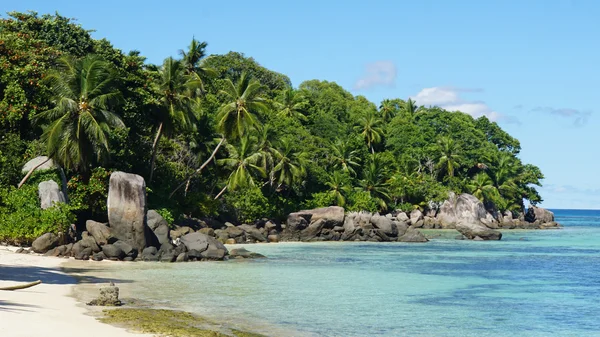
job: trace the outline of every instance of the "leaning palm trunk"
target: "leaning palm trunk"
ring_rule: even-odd
[[[210,161],[212,161],[219,149],[221,147],[225,140],[225,138],[222,138],[211,154],[211,155],[201,166],[186,178],[186,180],[179,185],[173,190],[169,196],[171,199],[175,192],[185,185],[187,185],[186,188],[186,193],[187,191],[187,187],[189,187],[189,183],[192,177],[198,174],[207,166]]]
[[[0,287],[0,291],[11,291],[29,288],[42,283],[41,279],[37,281],[20,285],[5,287]]]
[[[160,123],[159,126],[153,145],[151,162],[151,166],[149,179],[149,183],[152,181],[155,164],[156,155],[158,147],[158,145],[161,135],[162,135],[163,123]]]
[[[226,190],[228,186],[226,184],[225,186],[214,199],[215,200],[219,199],[221,196]]]
[[[18,189],[28,180],[35,170],[50,160],[51,158],[46,159],[46,160],[31,168],[26,175],[18,185]]]

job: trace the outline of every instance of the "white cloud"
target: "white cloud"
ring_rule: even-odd
[[[416,101],[417,105],[430,106],[437,106],[449,111],[460,111],[468,114],[476,118],[485,116],[492,121],[503,121],[507,123],[519,123],[515,117],[503,115],[489,107],[485,102],[479,101],[474,101],[463,99],[460,94],[466,92],[481,92],[481,89],[469,89],[449,87],[432,87],[423,89],[411,98]]]
[[[395,65],[392,61],[377,61],[366,65],[365,71],[362,77],[355,82],[354,86],[354,90],[362,90],[371,88],[378,85],[389,86],[393,86],[395,82],[397,75],[397,69]]]

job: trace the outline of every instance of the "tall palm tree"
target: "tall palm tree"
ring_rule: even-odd
[[[340,171],[335,171],[329,176],[329,180],[325,183],[329,188],[328,193],[336,202],[336,206],[345,206],[346,196],[351,191],[351,187],[349,183],[349,178],[344,172]]]
[[[390,198],[386,174],[387,173],[378,156],[374,154],[369,162],[364,168],[362,173],[363,179],[360,180],[360,189],[368,192],[371,197],[377,200],[382,210],[387,208],[387,202]]]
[[[446,172],[449,177],[453,177],[455,169],[459,166],[459,162],[460,158],[458,145],[456,143],[452,138],[445,136],[438,139],[438,167],[443,168]]]
[[[379,107],[379,111],[381,115],[382,121],[387,122],[392,119],[396,116],[398,110],[398,106],[396,100],[384,99]]]
[[[413,118],[420,108],[415,104],[417,103],[410,98],[405,102],[404,107],[404,109],[407,114]]]
[[[116,74],[107,62],[96,56],[90,55],[80,59],[65,57],[59,59],[57,68],[50,73],[47,78],[52,95],[53,108],[34,116],[34,123],[39,124],[45,122],[50,123],[45,126],[41,139],[46,144],[48,156],[65,168],[87,172],[94,160],[101,162],[105,161],[109,155],[108,137],[112,129],[124,126],[120,118],[114,111],[115,107],[121,102],[122,97],[116,86]]]
[[[159,78],[158,89],[161,95],[160,100],[161,109],[159,110],[158,125],[155,138],[153,142],[149,182],[152,181],[155,165],[156,154],[161,137],[165,134],[169,135],[177,128],[184,129],[193,128],[197,119],[197,113],[194,107],[194,102],[189,94],[190,90],[197,84],[190,80],[190,76],[185,73],[185,68],[183,62],[170,57],[165,59],[162,66],[159,70]]]
[[[202,62],[206,54],[205,50],[207,46],[207,42],[201,42],[193,38],[187,50],[179,50],[179,53],[182,57],[182,61],[187,75],[191,76],[191,80],[196,82],[195,88],[198,90],[200,95],[204,95],[205,92],[204,85],[206,78],[217,76],[217,72],[213,69],[205,66]]]
[[[240,139],[239,143],[236,147],[230,144],[225,145],[229,153],[229,158],[219,159],[217,163],[231,170],[226,185],[214,199],[217,199],[224,193],[226,189],[233,190],[246,187],[254,187],[256,184],[253,176],[265,177],[265,173],[264,169],[258,165],[262,156],[256,145],[256,140],[247,136]]]
[[[361,165],[359,163],[360,159],[358,155],[358,151],[351,148],[348,143],[339,139],[331,146],[330,159],[334,168],[339,169],[343,171],[348,173],[353,176],[356,176],[355,168]]]
[[[280,149],[274,151],[275,157],[275,165],[273,168],[273,175],[280,188],[283,185],[290,186],[300,183],[306,174],[306,168],[307,155],[305,152],[293,150],[293,144],[287,139],[285,139],[280,142]]]
[[[370,149],[371,153],[375,153],[373,145],[381,142],[383,133],[381,126],[382,121],[370,111],[368,113],[359,119],[359,125],[355,127],[356,130],[361,131],[361,135],[365,140],[369,149]]]
[[[221,106],[216,117],[218,130],[223,133],[228,140],[235,140],[243,137],[251,129],[258,127],[260,124],[256,116],[258,112],[266,112],[268,108],[263,97],[260,97],[264,87],[255,79],[251,79],[249,75],[244,72],[236,84],[235,84],[228,78],[225,83],[225,89],[220,92],[227,97],[228,102]]]
[[[271,142],[271,129],[269,125],[265,125],[258,129],[257,136],[257,146],[258,150],[261,154],[260,166],[268,173],[274,165],[274,159],[276,151]],[[271,183],[273,183],[273,179],[271,179]]]
[[[278,97],[278,101],[274,102],[275,106],[278,110],[277,115],[280,117],[292,118],[304,121],[308,120],[304,114],[304,110],[309,101],[299,92],[292,88],[288,88],[282,92],[281,97]]]

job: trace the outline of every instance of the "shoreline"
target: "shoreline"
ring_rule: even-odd
[[[13,253],[19,247],[4,246],[0,248],[0,286],[10,286],[41,279],[42,283],[31,288],[13,291],[0,291],[0,319],[3,329],[2,335],[13,337],[45,336],[50,337],[80,337],[83,330],[87,336],[136,337],[149,337],[153,335],[137,333],[126,329],[103,323],[97,320],[92,311],[87,308],[73,296],[74,286],[78,284],[77,278],[65,272],[62,266],[66,260],[58,258],[51,258],[43,256]],[[103,279],[95,279],[99,283],[103,283]]]

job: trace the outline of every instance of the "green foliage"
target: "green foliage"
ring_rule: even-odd
[[[240,222],[252,222],[257,219],[260,219],[264,217],[272,217],[275,213],[275,208],[263,194],[259,188],[251,187],[232,192],[226,195],[225,198],[226,204],[231,208],[230,210]]]
[[[40,209],[39,200],[37,194],[37,185],[30,185],[28,184],[19,189],[13,187],[0,190],[0,241],[3,241],[15,244],[23,244],[30,243],[36,238],[45,233],[50,232],[58,234],[65,232],[76,219],[73,211],[73,207],[66,204],[58,204],[46,210]]]
[[[107,203],[109,179],[111,172],[102,167],[95,167],[87,180],[82,174],[73,175],[68,181],[67,186],[69,199],[69,203],[80,212],[94,218],[104,219],[107,209]]]
[[[158,208],[160,209],[156,209],[156,212],[160,214],[167,223],[171,226],[174,224],[174,217],[172,213],[169,209],[165,208]]]

